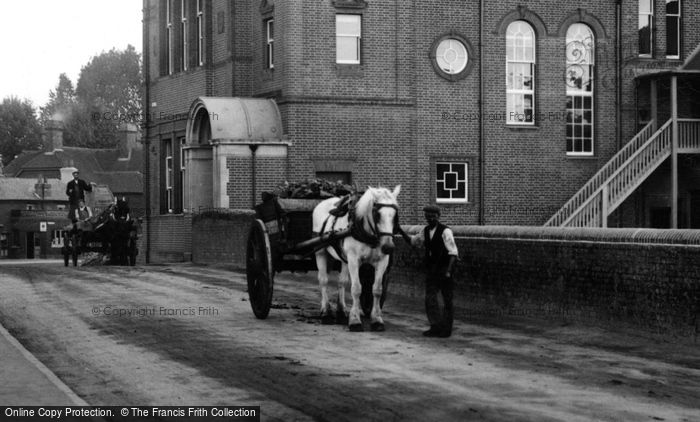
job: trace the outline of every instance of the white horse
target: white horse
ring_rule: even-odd
[[[381,312],[380,299],[382,292],[382,279],[389,263],[389,255],[395,247],[393,240],[398,214],[398,204],[396,198],[400,191],[400,184],[391,191],[385,188],[370,188],[352,205],[349,213],[339,217],[335,217],[329,213],[342,200],[338,198],[329,198],[318,204],[313,211],[313,232],[322,235],[351,227],[351,236],[339,239],[335,247],[329,246],[316,251],[316,261],[318,269],[318,276],[321,292],[321,318],[325,322],[332,317],[327,291],[328,281],[328,256],[342,261],[342,267],[338,282],[337,320],[343,320],[347,317],[350,331],[362,331],[360,297],[362,288],[359,275],[359,268],[364,262],[374,266],[375,274],[372,291],[373,295],[373,304],[371,314],[371,330],[376,331],[384,331],[384,324]],[[352,306],[348,316],[345,298],[345,287],[349,277],[351,284]]]

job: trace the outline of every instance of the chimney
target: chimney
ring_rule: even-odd
[[[63,135],[64,127],[63,122],[57,120],[47,120],[44,126],[43,141],[44,153],[51,153],[56,150],[62,150],[63,146]]]
[[[137,145],[137,139],[138,129],[136,125],[131,123],[122,123],[119,127],[118,131],[119,133],[119,159],[129,159],[131,155],[132,150],[136,149]]]

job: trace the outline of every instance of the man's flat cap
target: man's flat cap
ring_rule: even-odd
[[[435,213],[439,215],[440,215],[440,208],[434,205],[428,205],[423,208],[424,213]]]

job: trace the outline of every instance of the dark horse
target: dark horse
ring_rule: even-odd
[[[131,218],[128,203],[125,197],[117,200],[116,205],[111,207],[112,211],[108,222],[109,226],[111,253],[111,258],[110,263],[116,265],[135,265],[136,252],[136,228],[135,221]]]

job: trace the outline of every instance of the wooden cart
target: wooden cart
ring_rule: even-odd
[[[301,272],[316,271],[315,251],[329,246],[333,242],[350,235],[349,230],[338,231],[328,235],[312,236],[312,211],[322,199],[287,199],[271,196],[255,207],[256,216],[251,226],[247,243],[246,267],[248,288],[251,306],[256,317],[264,320],[268,315],[272,302],[275,273],[283,271]],[[361,305],[366,316],[370,314],[373,300],[372,287],[374,276],[374,268],[370,265],[363,265],[360,269],[360,278],[362,286]],[[388,285],[388,274],[391,264],[391,260],[383,279],[383,289],[380,303],[383,307]],[[340,271],[341,263],[330,259],[329,269]]]

